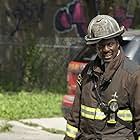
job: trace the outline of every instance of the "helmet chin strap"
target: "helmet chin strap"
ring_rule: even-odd
[[[120,50],[119,48],[117,55],[117,57],[120,53]]]

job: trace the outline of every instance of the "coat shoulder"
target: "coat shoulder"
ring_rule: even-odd
[[[140,70],[140,65],[139,65],[135,62],[132,60],[130,60],[127,56],[124,61],[123,69],[129,73],[132,74],[139,70]]]
[[[93,61],[89,62],[78,76],[77,81],[78,85],[80,85],[80,87],[83,83],[83,81],[87,80],[92,73],[91,67],[93,66],[93,62],[91,62]]]

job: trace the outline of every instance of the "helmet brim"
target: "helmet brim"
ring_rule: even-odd
[[[86,43],[87,45],[94,44],[98,43],[99,42],[103,39],[108,39],[113,38],[119,36],[123,34],[125,30],[124,26],[123,26],[119,28],[121,29],[120,30],[114,33],[110,34],[106,36],[99,37],[95,38],[97,37],[93,38],[89,38],[87,34],[85,37]]]

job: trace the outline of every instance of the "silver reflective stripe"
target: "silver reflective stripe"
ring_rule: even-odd
[[[102,120],[107,117],[106,116],[104,113],[105,112],[103,112],[98,108],[94,108],[88,107],[84,105],[81,105],[81,115],[86,118],[100,120]]]
[[[67,124],[66,129],[66,135],[67,135],[72,138],[75,138],[78,131],[78,128],[75,127],[69,124]]]
[[[121,119],[125,121],[132,121],[132,114],[130,110],[120,110],[117,112],[117,116]]]

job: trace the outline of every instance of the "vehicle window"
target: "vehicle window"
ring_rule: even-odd
[[[139,45],[137,50],[134,56],[134,61],[138,63],[139,65],[140,63],[140,42],[139,40]]]
[[[140,38],[135,38],[125,47],[125,51],[124,49],[126,56],[127,56],[132,60],[133,60],[139,64],[140,64],[140,54],[139,56],[140,52]]]
[[[94,60],[96,56],[96,48],[91,46],[85,46],[76,57],[75,60],[76,61],[85,62],[89,62],[90,60]]]
[[[85,45],[81,45],[73,44],[70,46],[69,53],[69,61],[74,60],[75,60],[76,57],[80,52],[84,46]]]
[[[121,45],[124,51],[126,51],[124,50],[128,47],[127,46],[130,42],[130,40],[123,40],[120,45]]]

